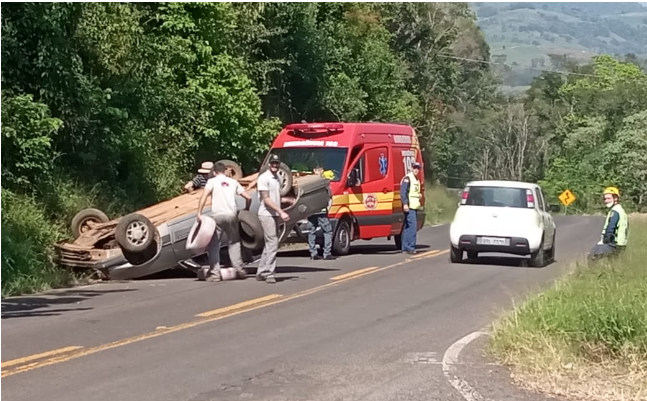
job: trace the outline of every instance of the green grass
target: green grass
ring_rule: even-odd
[[[459,199],[456,192],[451,191],[444,187],[440,186],[434,186],[427,184],[425,192],[425,198],[426,219],[425,224],[431,225],[436,224],[441,224],[451,222],[456,210]]]
[[[45,216],[42,205],[36,203],[30,198],[2,189],[2,219],[1,226],[2,234],[1,238],[2,250],[2,280],[1,285],[3,297],[7,296],[39,291],[68,285],[75,280],[71,272],[57,267],[51,260],[52,252],[52,245],[63,236],[64,231],[61,226],[54,224]]]
[[[542,294],[532,297],[494,323],[490,350],[501,361],[512,365],[517,376],[522,378],[526,385],[554,393],[566,392],[592,400],[638,399],[641,390],[647,392],[647,270],[645,263],[647,252],[644,241],[647,236],[647,216],[634,214],[630,221],[630,241],[627,251],[617,258],[592,264],[578,263],[572,272]]]

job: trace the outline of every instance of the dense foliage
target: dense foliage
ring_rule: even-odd
[[[46,263],[52,241],[68,233],[66,227],[76,211],[89,206],[99,207],[113,217],[176,195],[201,161],[225,158],[239,161],[246,173],[252,172],[282,125],[297,121],[399,121],[414,125],[422,139],[428,177],[451,187],[459,187],[472,178],[546,179],[552,196],[564,187],[596,193],[604,183],[618,184],[636,203],[644,203],[645,91],[643,71],[606,57],[592,67],[572,67],[595,74],[595,78],[565,79],[550,74],[536,80],[524,104],[497,95],[495,79],[487,64],[467,60],[490,60],[489,48],[467,3],[9,3],[2,5],[2,222],[3,244],[19,240],[31,251],[43,249],[39,259]],[[17,272],[34,274],[24,258],[3,252],[3,293]],[[23,290],[40,288],[35,284]]]
[[[113,216],[176,195],[201,161],[225,158],[239,161],[246,173],[257,167],[260,158],[283,124],[304,120],[400,121],[416,125],[425,143],[429,171],[444,180],[452,160],[444,155],[459,152],[451,137],[445,136],[452,124],[450,117],[455,110],[486,102],[495,87],[487,69],[478,64],[462,64],[449,57],[467,56],[484,60],[489,58],[488,48],[466,4],[264,3],[19,3],[2,5],[2,188],[11,201],[3,204],[3,229],[11,225],[10,235],[20,229],[21,214],[30,208],[18,207],[23,201],[42,211],[42,232],[60,232],[49,225],[65,226],[79,209],[93,205]],[[3,290],[16,270],[29,271],[23,259],[8,257],[3,262]],[[42,236],[26,236],[26,240],[46,250],[51,243]]]

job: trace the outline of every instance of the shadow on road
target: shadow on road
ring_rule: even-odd
[[[462,264],[467,265],[495,266],[498,267],[516,267],[536,269],[537,267],[529,266],[530,259],[528,258],[511,256],[507,257],[503,256],[480,256],[476,259],[471,259],[467,258],[463,260]],[[548,263],[545,267],[551,266]]]
[[[367,244],[368,245],[361,244],[363,245],[353,245],[350,249],[349,255],[391,255],[398,254],[401,252],[396,249],[394,245],[390,244],[377,244],[373,245]],[[298,257],[309,258],[309,253],[308,249],[300,249],[298,250],[290,250],[282,251],[278,256],[287,257]],[[419,251],[423,251],[431,247],[428,245],[417,245],[416,248]],[[343,260],[343,256],[337,260]]]
[[[71,289],[64,291],[56,292],[45,295],[35,296],[30,296],[11,298],[2,300],[2,319],[26,317],[49,316],[58,316],[65,312],[76,311],[81,311],[93,309],[88,307],[72,307],[55,309],[50,307],[75,304],[79,305],[82,301],[109,293],[128,292],[136,290],[133,289],[97,290]]]

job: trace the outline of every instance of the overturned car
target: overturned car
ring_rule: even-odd
[[[72,230],[76,238],[73,242],[63,241],[56,244],[56,261],[63,266],[79,269],[92,269],[98,272],[103,279],[118,280],[140,278],[179,266],[192,270],[199,267],[199,259],[205,254],[196,254],[185,246],[196,219],[198,203],[203,190],[199,189],[113,220],[97,209],[86,209],[78,213],[72,221]],[[313,175],[297,176],[283,163],[279,172],[281,184],[282,207],[291,219],[280,226],[280,243],[284,242],[299,222],[327,206],[331,196],[329,180]],[[245,200],[238,196],[239,224],[244,261],[251,262],[264,246],[263,232],[257,213],[260,202],[257,192],[254,188],[256,174],[242,178],[240,167],[233,165],[234,177],[245,186],[252,198],[250,209],[245,211]],[[202,213],[210,212],[210,205],[206,205]]]

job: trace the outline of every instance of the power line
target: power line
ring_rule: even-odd
[[[566,71],[559,71],[530,67],[526,67],[526,69],[535,70],[537,71],[553,73],[567,75],[574,75],[578,76],[596,78],[600,77],[592,74],[588,74],[578,73]],[[458,60],[474,62],[485,64],[512,67],[511,65],[489,61],[473,59],[466,58],[441,54],[438,55],[441,57],[449,58]]]

